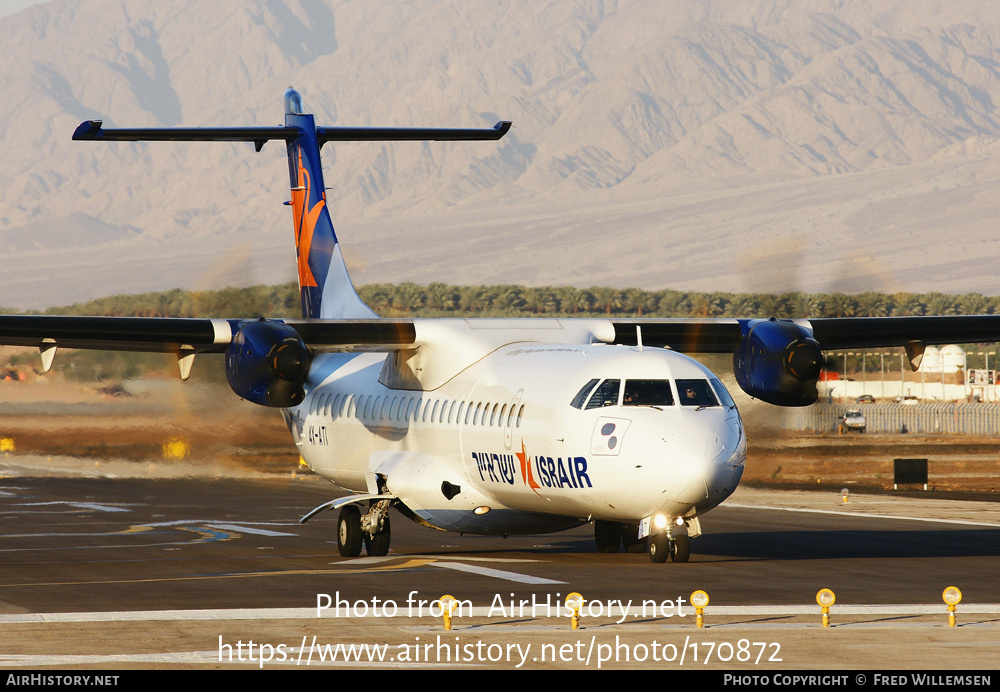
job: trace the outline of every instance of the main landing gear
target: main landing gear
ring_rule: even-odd
[[[686,535],[673,536],[664,533],[654,534],[645,538],[638,538],[638,525],[634,524],[594,520],[595,540],[599,553],[618,553],[623,544],[627,552],[634,553],[648,551],[651,561],[655,563],[662,563],[670,559],[679,563],[689,562],[690,554],[690,537]]]
[[[339,515],[337,536],[340,555],[344,557],[356,557],[360,555],[362,543],[369,556],[383,556],[388,553],[391,537],[391,529],[388,511],[391,504],[391,500],[379,500],[371,503],[367,511],[363,516],[356,503],[343,506]]]

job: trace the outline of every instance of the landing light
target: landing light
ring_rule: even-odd
[[[944,602],[948,605],[949,617],[949,627],[956,627],[956,608],[962,599],[962,594],[959,588],[953,586],[949,586],[943,591],[942,596]]]
[[[655,516],[653,522],[655,527],[659,529],[665,528],[668,522],[667,516],[661,514]]]
[[[484,515],[490,512],[492,509],[488,506],[478,506],[473,510],[475,515]]]
[[[438,601],[441,607],[444,627],[446,631],[451,631],[452,614],[458,604],[457,600],[454,596],[448,595],[444,595]]]
[[[584,602],[583,596],[577,592],[572,593],[568,594],[565,601],[566,607],[573,611],[571,622],[572,629],[579,629],[579,612]]]
[[[696,607],[696,623],[698,628],[703,628],[703,614],[704,608],[709,604],[709,596],[704,590],[697,590],[691,594],[690,599],[691,604]]]
[[[829,627],[829,614],[830,608],[835,602],[835,595],[832,590],[824,588],[819,591],[816,596],[816,601],[822,608],[822,617],[823,627]]]

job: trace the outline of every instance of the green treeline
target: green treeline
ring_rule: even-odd
[[[458,286],[436,283],[423,286],[411,283],[393,284],[369,284],[358,288],[359,296],[381,316],[436,317],[448,316],[505,317],[552,316],[557,317],[640,316],[649,317],[756,317],[809,318],[863,316],[907,316],[1000,313],[1000,296],[986,296],[976,293],[953,295],[938,293],[893,293],[864,292],[859,294],[794,292],[780,294],[712,292],[708,293],[671,290],[651,291],[636,288],[620,289],[605,287],[529,287],[514,285]],[[178,317],[300,317],[298,288],[294,282],[280,285],[201,291],[170,290],[165,292],[114,296],[47,310],[45,314]]]

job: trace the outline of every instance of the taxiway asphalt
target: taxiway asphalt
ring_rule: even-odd
[[[383,558],[340,558],[334,536],[335,514],[325,512],[303,526],[297,519],[335,494],[331,485],[314,477],[255,479],[171,479],[21,476],[0,480],[0,667],[252,667],[265,666],[341,666],[634,667],[755,669],[991,669],[1000,664],[1000,504],[861,495],[844,504],[839,494],[743,489],[703,519],[704,535],[693,542],[690,563],[654,565],[645,554],[597,554],[590,525],[559,534],[511,538],[462,536],[422,528],[392,513],[392,552]],[[445,632],[433,603],[445,593],[457,597],[466,609]],[[574,590],[588,600],[580,630],[573,630],[561,602]],[[950,584],[963,589],[957,627],[949,628],[941,593]],[[822,628],[815,593],[825,587],[837,593],[830,628]],[[699,588],[711,595],[704,629],[697,629],[689,595]],[[336,651],[337,644],[387,648],[379,654],[373,649]]]

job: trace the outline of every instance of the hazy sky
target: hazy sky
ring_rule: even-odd
[[[31,5],[38,4],[47,0],[0,0],[0,18],[17,12]]]

